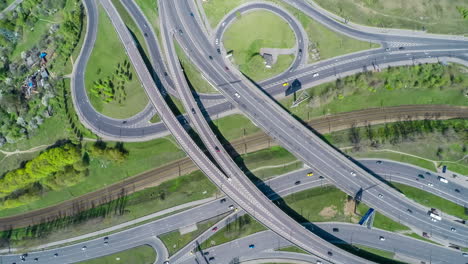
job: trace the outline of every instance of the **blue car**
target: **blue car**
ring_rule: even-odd
[[[255,248],[255,246],[256,245],[252,244],[250,245],[249,246],[250,250],[251,249]]]

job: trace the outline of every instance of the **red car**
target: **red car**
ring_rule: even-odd
[[[218,228],[216,226],[212,228],[213,233],[214,232],[218,230]]]

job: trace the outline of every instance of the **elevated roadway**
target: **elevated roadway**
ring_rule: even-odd
[[[183,46],[193,51],[189,54],[196,63],[200,70],[210,77],[218,85],[218,89],[233,103],[257,124],[284,147],[315,170],[326,176],[341,189],[353,196],[360,192],[364,191],[362,198],[364,202],[380,211],[393,219],[398,219],[410,226],[427,231],[432,230],[433,235],[453,242],[463,246],[467,243],[467,228],[463,226],[458,227],[459,233],[447,235],[452,225],[445,220],[437,223],[432,222],[426,211],[417,205],[386,186],[382,182],[328,145],[323,142],[315,135],[282,109],[265,94],[254,86],[231,65],[220,56],[216,56],[212,63],[207,66],[204,61],[214,48],[197,24],[188,17],[181,15],[190,12],[186,0],[174,3],[174,8],[178,9],[179,18],[186,21],[179,24],[179,28],[185,28],[184,33],[179,35]],[[407,55],[397,53],[394,57],[401,61],[400,57]],[[381,194],[386,199],[378,199]],[[226,66],[230,70],[225,70]],[[414,213],[409,213],[409,209]]]

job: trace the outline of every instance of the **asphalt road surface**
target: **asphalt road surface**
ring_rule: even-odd
[[[216,83],[223,83],[217,88],[251,119],[284,147],[315,170],[328,177],[338,187],[353,196],[362,191],[362,201],[392,218],[399,220],[410,226],[426,231],[432,231],[433,235],[460,245],[466,246],[468,231],[466,227],[459,225],[457,233],[448,233],[454,224],[444,219],[437,223],[432,222],[426,210],[385,185],[353,162],[323,142],[315,135],[287,113],[267,96],[255,87],[232,66],[220,56],[216,56],[209,65],[203,62],[213,49],[208,40],[196,23],[189,23],[190,17],[180,16],[183,13],[187,13],[188,8],[185,1],[174,3],[174,8],[179,9],[179,20],[188,20],[179,24],[185,34],[179,34],[181,45],[187,48],[193,46],[193,52],[189,54],[201,71],[211,78]],[[400,59],[407,54],[396,53],[395,58]],[[381,195],[388,197],[383,200],[377,198]],[[321,76],[327,70],[320,72]],[[224,70],[225,66],[231,70]]]

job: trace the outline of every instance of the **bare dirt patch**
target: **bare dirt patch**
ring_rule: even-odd
[[[359,218],[354,212],[355,205],[355,201],[352,199],[348,200],[346,200],[344,204],[344,212],[345,216],[351,217],[350,218],[350,219],[352,223],[356,223],[359,222]]]
[[[336,206],[332,205],[334,206],[326,207],[319,212],[319,215],[325,218],[330,219],[334,217],[335,217],[338,212]]]

